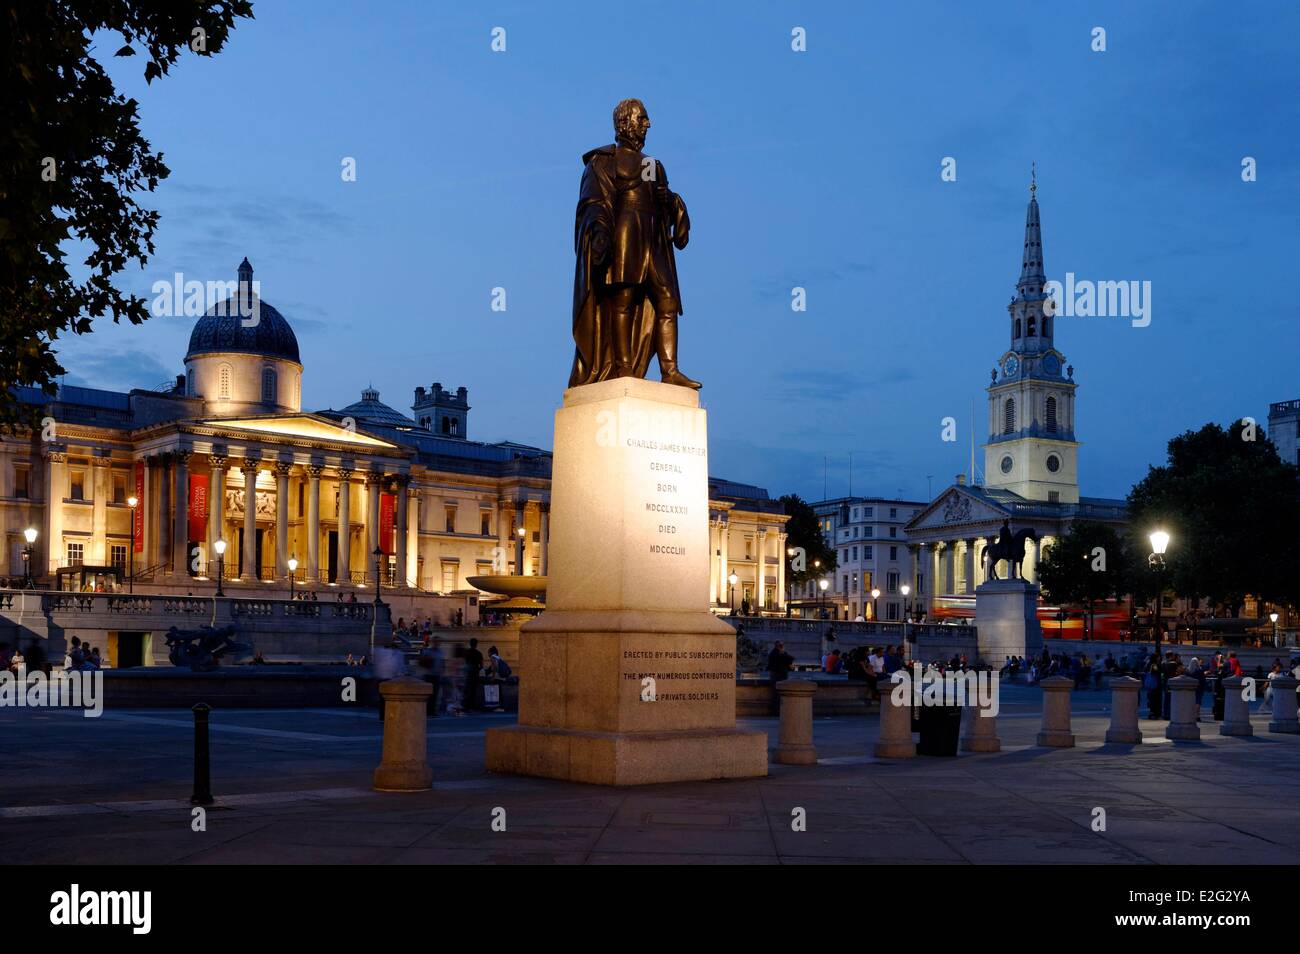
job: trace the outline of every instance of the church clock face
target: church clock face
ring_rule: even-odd
[[[1000,464],[1000,469],[1003,474],[1009,474],[1013,467],[1014,462],[1012,456],[1008,455],[1002,458]]]
[[[1046,373],[1054,376],[1059,374],[1060,370],[1060,362],[1056,355],[1049,353],[1043,360],[1043,367]]]
[[[1061,464],[1060,458],[1057,455],[1053,454],[1047,457],[1046,464],[1048,471],[1055,473],[1059,471]]]
[[[1003,365],[1004,373],[1009,377],[1015,377],[1019,369],[1019,360],[1015,354],[1010,354],[1004,361]]]

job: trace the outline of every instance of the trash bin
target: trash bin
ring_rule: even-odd
[[[922,706],[918,708],[919,718],[919,740],[916,752],[920,755],[956,757],[958,750],[962,712],[961,706]]]

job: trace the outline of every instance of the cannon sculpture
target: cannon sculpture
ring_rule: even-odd
[[[169,649],[169,658],[174,666],[190,668],[193,672],[208,672],[219,668],[221,657],[245,655],[251,651],[251,644],[238,642],[233,638],[237,631],[237,627],[229,625],[219,629],[203,625],[199,630],[182,631],[173,625],[166,635],[166,644]]]

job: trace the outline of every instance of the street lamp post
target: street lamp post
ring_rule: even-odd
[[[381,548],[377,546],[371,555],[375,558],[376,575],[374,604],[379,606],[382,602],[380,595],[380,580],[381,582],[380,572],[381,560],[384,554]]]
[[[729,591],[730,614],[734,616],[735,614],[734,587],[739,579],[734,571],[728,575]]]
[[[38,532],[35,528],[29,527],[24,530],[24,536],[27,544],[23,551],[23,558],[25,573],[25,588],[30,589],[34,588],[32,573],[32,562],[34,555],[34,544],[37,538]]]
[[[820,591],[819,596],[819,619],[825,619],[825,595],[830,583],[827,578],[823,577],[818,582],[818,586]]]
[[[1164,558],[1171,536],[1163,530],[1158,529],[1149,535],[1152,551],[1148,558],[1149,566],[1155,570],[1157,583],[1155,610],[1154,656],[1157,664],[1160,662],[1163,631],[1161,617],[1164,574],[1166,565]]]
[[[877,588],[873,588],[870,592],[873,600],[873,613],[872,617],[873,621],[878,621],[878,600],[881,591]]]
[[[1272,623],[1273,637],[1273,644],[1275,648],[1279,646],[1278,631],[1277,622],[1278,624],[1279,615],[1275,610],[1268,615]]]
[[[213,545],[218,559],[217,586],[216,597],[224,597],[223,587],[224,567],[224,554],[227,545],[225,539],[217,539]]]
[[[520,526],[517,531],[518,546],[517,544],[516,575],[520,576],[524,576],[524,560],[526,527]]]
[[[907,598],[910,593],[911,589],[909,584],[901,584],[900,591],[903,597],[902,629],[903,641],[906,642],[907,636],[908,610],[908,603]]]
[[[132,495],[127,500],[131,515],[131,539],[128,547],[129,553],[129,568],[128,581],[129,593],[133,594],[134,570],[134,550],[137,507],[139,502],[138,498]]]
[[[291,602],[294,598],[295,586],[295,574],[298,563],[296,557],[291,557],[287,562],[287,566],[289,570],[290,592],[290,596]]]

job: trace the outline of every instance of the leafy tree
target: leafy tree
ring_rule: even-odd
[[[787,549],[796,551],[794,555],[787,553],[787,581],[793,585],[801,585],[837,569],[837,551],[826,543],[814,508],[797,495],[790,494],[781,497],[780,501],[790,518],[786,525],[787,539]]]
[[[63,373],[52,344],[62,333],[88,334],[93,319],[106,316],[139,324],[148,317],[145,299],[120,292],[111,282],[132,260],[143,266],[153,252],[158,213],[140,207],[134,193],[154,190],[169,170],[140,132],[136,101],[119,94],[94,53],[96,40],[109,40],[115,56],[143,55],[146,82],[166,74],[185,49],[206,57],[221,51],[237,17],[252,17],[250,0],[11,0],[1,14],[0,55],[4,94],[0,98],[0,267],[0,433],[33,423],[32,409],[17,402],[11,390],[15,385],[34,385],[53,396],[56,378]],[[86,276],[75,278],[65,259],[73,242],[86,251]]]
[[[1109,525],[1081,520],[1072,525],[1060,539],[1048,549],[1039,563],[1037,572],[1046,597],[1053,602],[1080,604],[1086,609],[1089,634],[1094,628],[1096,603],[1121,596],[1126,592],[1130,579],[1131,552],[1118,532]]]
[[[1235,616],[1248,595],[1295,605],[1300,567],[1300,499],[1295,466],[1280,460],[1275,447],[1255,423],[1238,421],[1225,428],[1213,423],[1173,438],[1168,445],[1168,464],[1150,469],[1146,477],[1132,488],[1127,502],[1137,551],[1145,551],[1147,533],[1161,525],[1172,536],[1166,558],[1167,578],[1176,592],[1227,606]]]

